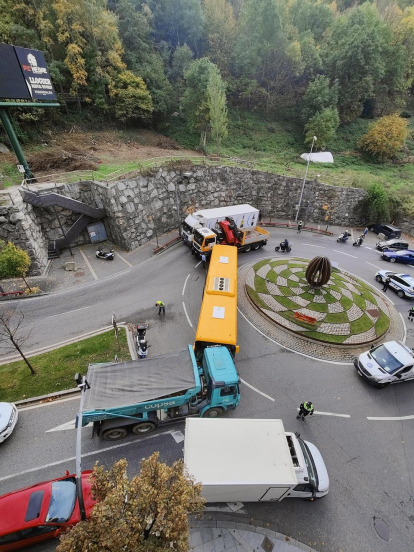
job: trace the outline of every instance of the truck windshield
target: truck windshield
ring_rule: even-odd
[[[392,374],[399,370],[403,366],[388,350],[384,345],[380,345],[380,346],[370,351],[372,357],[387,373]]]
[[[195,230],[194,237],[194,241],[200,245],[201,246],[202,246],[204,238],[204,236],[198,232],[196,231]]]
[[[191,234],[193,233],[193,229],[188,223],[184,221],[182,224],[182,226],[183,230],[189,234]]]
[[[305,462],[308,472],[309,481],[315,486],[315,490],[317,490],[319,481],[318,480],[317,471],[310,451],[306,444],[303,440],[299,438],[298,440],[301,447]]]

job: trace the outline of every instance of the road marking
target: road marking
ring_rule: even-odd
[[[304,357],[321,362],[344,366],[349,366],[354,364],[352,363],[334,361],[331,361],[326,359],[322,359],[317,357],[308,355],[290,348],[283,344],[271,338],[255,326],[244,314],[238,306],[238,311],[247,322],[259,333],[264,337],[279,346],[287,350]]]
[[[129,273],[130,271],[130,269],[126,269],[124,270],[119,272],[115,274],[101,278],[100,281],[101,282],[105,282],[109,280],[119,276],[123,274]]]
[[[402,421],[407,420],[414,419],[414,415],[407,415],[409,416],[395,417],[367,417],[368,420],[375,421]]]
[[[141,442],[157,438],[158,437],[172,433],[171,430],[143,437],[124,443],[119,444],[82,454],[81,457],[84,458],[119,448],[129,446]],[[13,474],[6,476],[0,477],[0,481],[3,481],[24,475],[24,474],[31,473],[69,462],[76,460],[76,456],[72,456],[64,459],[37,467],[22,471],[18,473]]]
[[[380,270],[381,270],[381,268],[367,261],[366,262],[366,263]]]
[[[95,272],[92,266],[87,258],[86,254],[83,252],[82,248],[79,248],[80,253],[89,269],[94,279],[94,280],[98,280],[98,277]]]
[[[89,305],[91,306],[84,307],[70,311],[65,312],[54,315],[52,315],[44,317],[45,319],[58,316],[61,316],[84,310],[90,308],[95,305]]]
[[[275,399],[264,393],[251,385],[244,380],[242,378],[240,381],[245,385],[266,398],[274,402],[275,402]]]
[[[202,261],[200,259],[200,261],[196,266],[195,264],[195,268],[196,268],[200,265]]]
[[[116,252],[117,256],[126,264],[130,267],[132,268],[133,266],[130,262],[123,257],[119,252]]]
[[[321,248],[325,248],[324,246],[316,245],[305,243],[301,243],[301,245],[309,246],[314,247]]]
[[[365,248],[370,250],[374,250],[374,249],[368,246],[365,246]]]
[[[187,318],[187,320],[191,328],[192,327],[193,329],[193,325],[188,315],[186,309],[185,304],[183,301],[182,303],[185,314]]]
[[[339,417],[350,418],[350,415],[344,414],[333,413],[329,412],[325,412],[317,411],[315,409],[314,414],[330,416]],[[298,411],[301,409],[297,408]]]
[[[357,257],[353,255],[345,253],[345,252],[337,250],[332,250],[334,251],[345,255],[356,259]]]
[[[46,433],[58,431],[62,431],[66,430],[75,429],[76,420],[75,419],[48,430],[44,432]]]
[[[182,294],[184,297],[185,289],[186,285],[188,280],[191,275],[192,274],[188,274],[184,283]]]
[[[403,344],[405,344],[407,336],[407,327],[404,319],[401,313],[398,314],[400,314],[403,325],[404,331],[404,335],[402,341]]]
[[[184,434],[179,430],[177,431],[175,431],[171,432],[171,435],[177,444],[183,441],[184,441]]]

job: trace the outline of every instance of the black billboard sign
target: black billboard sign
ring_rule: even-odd
[[[23,73],[26,84],[32,99],[37,100],[55,100],[57,96],[52,84],[51,78],[49,74],[43,52],[36,50],[19,47],[14,47],[18,59]]]
[[[0,99],[15,99],[30,100],[31,96],[29,92],[13,46],[8,44],[0,43]]]

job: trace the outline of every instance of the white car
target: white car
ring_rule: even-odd
[[[397,293],[398,297],[402,298],[406,297],[410,298],[414,298],[414,278],[407,274],[398,274],[394,272],[382,269],[378,271],[375,276],[377,282],[383,283],[388,276],[390,279],[389,287],[393,289]]]
[[[0,443],[10,436],[14,429],[17,423],[18,419],[18,412],[16,407],[13,403],[0,402]]]

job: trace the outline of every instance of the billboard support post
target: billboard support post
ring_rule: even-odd
[[[7,134],[11,144],[14,152],[19,162],[24,168],[24,174],[26,179],[32,182],[36,181],[33,174],[31,172],[24,154],[16,135],[10,120],[6,111],[3,107],[0,107],[0,117],[4,128]]]

